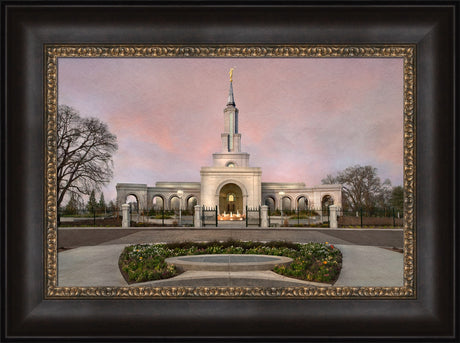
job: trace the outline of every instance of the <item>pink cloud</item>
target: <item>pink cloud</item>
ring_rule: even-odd
[[[211,154],[220,150],[220,134],[223,129],[223,113],[228,93],[228,69],[236,65],[234,76],[235,101],[240,111],[239,130],[242,134],[243,150],[251,153],[252,165],[263,167],[263,181],[301,181],[310,186],[319,183],[325,175],[357,163],[381,166],[382,172],[395,183],[402,182],[402,59],[396,59],[127,59],[63,59],[59,61],[59,102],[78,108],[83,116],[96,116],[105,121],[118,137],[120,148],[115,158],[114,180],[107,187],[108,198],[114,196],[114,185],[118,182],[143,182],[151,185],[161,180],[199,181],[199,167],[212,164]]]

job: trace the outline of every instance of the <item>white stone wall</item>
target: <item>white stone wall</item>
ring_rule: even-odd
[[[246,168],[233,168],[223,167],[219,168],[211,167],[203,167],[201,170],[201,205],[208,207],[214,207],[219,204],[219,193],[222,187],[230,183],[234,183],[240,187],[243,195],[243,206],[256,207],[261,205],[261,169],[256,167]]]
[[[320,208],[323,197],[327,195],[331,196],[334,202],[338,207],[342,206],[342,185],[321,185],[309,188],[305,187],[298,187],[304,185],[301,183],[262,183],[262,203],[265,203],[265,198],[270,197],[275,200],[275,208],[280,209],[281,196],[279,194],[282,190],[285,194],[282,196],[291,199],[291,204],[290,208],[283,207],[284,210],[296,210],[299,198],[304,197],[307,199],[309,208]]]
[[[120,183],[116,185],[117,193],[117,204],[121,209],[121,205],[125,204],[128,196],[132,195],[136,197],[138,202],[138,206],[140,210],[148,208],[147,197],[147,184],[131,184],[127,183],[121,184]]]
[[[181,202],[181,206],[184,210],[187,206],[187,200],[191,197],[197,198],[198,205],[200,202],[200,183],[195,182],[185,183],[170,183],[164,182],[162,183],[156,183],[161,187],[149,187],[145,184],[128,184],[130,183],[117,184],[116,188],[117,190],[117,202],[119,207],[126,202],[126,198],[130,195],[134,195],[138,200],[140,210],[147,210],[153,208],[153,197],[158,196],[164,200],[164,210],[171,210],[171,199],[177,196],[177,192],[179,189],[183,191],[183,194]]]
[[[171,199],[176,196],[179,189],[184,192],[181,203],[182,208],[187,208],[187,198],[196,197],[198,205],[213,206],[218,205],[219,193],[221,188],[228,183],[235,183],[241,188],[243,195],[243,206],[256,207],[265,204],[266,197],[272,197],[275,201],[275,208],[279,209],[281,200],[280,191],[285,192],[283,196],[291,199],[290,209],[283,206],[284,210],[297,210],[298,199],[303,196],[307,199],[309,208],[320,208],[322,200],[327,195],[331,196],[336,206],[342,208],[342,185],[324,185],[308,188],[304,187],[304,183],[261,183],[261,168],[253,168],[203,167],[201,171],[201,183],[196,182],[184,183],[157,183],[157,187],[149,187],[145,184],[117,184],[117,202],[120,207],[125,203],[128,196],[133,194],[138,200],[140,209],[150,209],[153,205],[153,198],[160,195],[164,200],[165,210],[171,209]]]
[[[342,186],[337,184],[333,185],[320,185],[313,188],[313,200],[316,208],[317,207],[321,207],[321,203],[323,198],[328,195],[333,199],[334,205],[337,205],[340,209],[342,206]]]
[[[217,153],[213,154],[213,167],[226,167],[228,162],[232,162],[238,167],[249,167],[249,154],[244,152],[242,153]]]

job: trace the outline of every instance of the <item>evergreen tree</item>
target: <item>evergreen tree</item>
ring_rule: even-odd
[[[392,207],[401,212],[403,211],[404,203],[404,190],[402,186],[398,186],[394,187],[391,194],[390,203]]]
[[[67,215],[74,215],[78,213],[78,201],[75,195],[75,194],[72,193],[69,201],[65,207],[64,209],[64,213]]]
[[[101,192],[100,198],[98,204],[98,209],[102,211],[106,210],[107,205],[106,205],[104,197],[104,194]]]
[[[94,212],[97,210],[97,205],[98,205],[95,197],[95,193],[94,188],[91,192],[87,205],[87,210],[93,213]]]

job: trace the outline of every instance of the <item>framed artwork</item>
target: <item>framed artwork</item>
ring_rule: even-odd
[[[454,285],[453,136],[454,105],[453,76],[454,5],[438,6],[326,6],[269,4],[254,6],[240,4],[226,5],[214,3],[182,5],[149,3],[141,6],[41,5],[19,6],[5,1],[5,81],[3,86],[5,127],[4,172],[6,223],[4,261],[6,274],[4,292],[6,324],[5,338],[69,337],[198,339],[211,338],[279,339],[352,338],[408,339],[419,337],[454,339]],[[308,172],[294,173],[308,165],[308,171],[319,179],[326,166],[338,170],[359,162],[364,152],[404,188],[401,267],[397,284],[336,285],[254,286],[194,286],[87,284],[76,279],[69,283],[59,280],[58,227],[58,110],[64,104],[98,116],[116,131],[119,151],[111,189],[118,202],[127,202],[123,187],[144,182],[152,170],[158,181],[188,177],[201,169],[201,191],[195,195],[200,205],[206,205],[206,176],[213,171],[202,166],[213,152],[215,163],[221,138],[228,151],[239,150],[246,140],[257,154],[252,154],[272,182],[280,175],[303,178]],[[248,193],[236,180],[226,196],[227,207],[215,204],[220,216],[267,202]],[[312,151],[309,163],[297,163],[309,146]],[[236,171],[242,161],[236,157],[224,166]],[[237,109],[227,124],[222,107]],[[150,210],[152,199],[146,195],[144,209]],[[276,174],[280,164],[291,166]],[[184,172],[171,171],[171,162]],[[221,126],[228,136],[219,138]],[[279,163],[267,163],[272,155]],[[209,146],[217,138],[217,149]]]
[[[46,94],[48,137],[47,160],[58,160],[58,168],[52,165],[47,173],[49,202],[59,203],[67,184],[61,181],[71,166],[59,166],[68,158],[55,156],[57,150],[66,156],[66,147],[61,143],[72,132],[61,128],[70,123],[68,112],[86,108],[83,112],[99,112],[118,138],[120,153],[115,157],[114,178],[132,179],[133,183],[111,183],[106,190],[116,195],[118,206],[127,202],[126,195],[131,194],[137,198],[142,217],[150,210],[151,196],[158,195],[164,208],[172,210],[174,190],[164,191],[168,183],[164,182],[143,194],[137,178],[142,178],[147,183],[155,174],[160,181],[170,177],[191,178],[201,170],[201,190],[195,190],[195,183],[179,182],[186,192],[183,196],[188,204],[187,193],[205,207],[214,207],[215,184],[233,186],[225,201],[219,202],[219,216],[245,214],[247,206],[254,208],[269,199],[277,199],[271,188],[285,186],[287,194],[282,209],[288,212],[299,196],[305,195],[311,209],[317,209],[315,196],[330,197],[341,207],[342,198],[334,186],[313,186],[290,193],[293,183],[251,183],[246,180],[249,173],[253,179],[260,179],[260,170],[270,178],[299,178],[323,174],[334,165],[341,164],[345,167],[370,160],[367,155],[376,156],[372,163],[393,170],[393,180],[404,182],[405,204],[404,228],[395,234],[400,238],[404,254],[395,252],[379,267],[372,265],[386,277],[370,276],[368,281],[353,280],[324,285],[300,283],[295,287],[275,287],[276,283],[259,287],[236,287],[231,291],[226,287],[166,287],[160,283],[140,284],[134,292],[135,285],[104,284],[100,277],[107,265],[103,263],[97,277],[99,283],[91,283],[89,270],[78,281],[72,270],[81,268],[68,255],[79,254],[77,250],[60,255],[64,261],[59,261],[55,237],[68,234],[67,229],[57,232],[55,220],[48,223],[47,274],[48,297],[77,296],[165,297],[233,297],[237,296],[268,297],[393,297],[410,298],[416,296],[414,263],[415,229],[414,225],[415,171],[413,162],[415,155],[415,46],[301,46],[147,46],[67,46],[46,46],[47,87]],[[204,167],[214,136],[221,136],[219,126],[223,132],[233,132],[235,139],[224,138],[225,152],[214,154],[214,167]],[[248,145],[263,168],[250,168],[249,154],[242,151],[242,138],[247,137]],[[226,105],[221,126],[213,113],[218,107],[219,87]],[[228,80],[216,77],[220,68],[225,79],[230,69],[230,94],[226,100]],[[216,169],[228,155],[233,169]],[[48,208],[48,219],[56,215],[54,208]],[[251,189],[262,189],[263,199]],[[287,233],[280,232],[280,239],[289,240]],[[52,192],[56,183],[62,185],[57,192]],[[216,229],[220,231],[227,227],[221,222]],[[56,124],[59,111],[63,124]],[[235,77],[236,69],[241,76],[241,83]],[[208,230],[201,239],[214,235]],[[248,108],[249,116],[237,108]],[[90,269],[97,269],[97,261],[93,261]],[[166,172],[172,163],[178,167]],[[379,247],[370,255],[382,253]],[[234,108],[236,115],[232,116],[226,117]],[[89,234],[84,228],[78,235]],[[298,146],[296,151],[292,143],[295,139]],[[241,107],[236,105],[239,93]],[[58,148],[52,143],[55,136]],[[118,259],[113,259],[116,270]]]

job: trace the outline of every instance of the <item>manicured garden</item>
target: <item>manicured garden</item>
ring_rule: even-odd
[[[180,274],[174,265],[169,265],[165,262],[165,258],[187,255],[218,254],[254,254],[284,256],[292,258],[293,262],[288,266],[275,266],[273,271],[285,276],[303,280],[326,283],[334,283],[338,278],[342,265],[342,254],[336,247],[327,243],[317,243],[297,244],[286,242],[271,242],[265,243],[255,242],[227,241],[223,242],[195,243],[191,242],[164,244],[138,244],[125,247],[119,258],[119,267],[124,277],[128,283],[143,282],[170,278]]]

